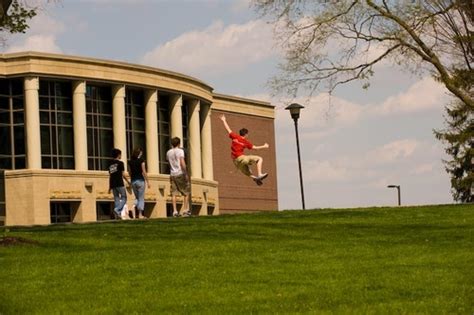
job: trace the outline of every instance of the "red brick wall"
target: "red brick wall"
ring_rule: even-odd
[[[276,163],[274,119],[213,110],[211,115],[214,177],[218,182],[220,211],[226,213],[271,210],[278,210],[277,182]],[[222,112],[226,116],[228,124],[233,131],[237,133],[242,128],[247,128],[249,132],[247,139],[255,145],[261,145],[266,142],[271,146],[267,149],[255,150],[245,150],[246,154],[258,155],[263,158],[263,172],[270,174],[264,181],[263,185],[257,186],[254,181],[237,170],[233,163],[230,153],[231,141],[224,126],[220,118]],[[257,173],[255,164],[251,167],[253,174]]]

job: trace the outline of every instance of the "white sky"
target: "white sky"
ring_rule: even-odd
[[[266,82],[276,70],[280,55],[273,41],[271,28],[248,7],[248,0],[63,0],[50,3],[32,21],[26,34],[12,36],[2,52],[30,50],[68,54],[144,64],[180,72],[193,76],[213,86],[216,92],[271,101],[276,107],[276,125],[279,205],[280,209],[301,208],[301,204],[294,127],[289,113],[283,109],[288,104],[278,99],[272,99]],[[299,124],[305,194],[306,208],[376,206],[393,205],[397,203],[396,190],[385,188],[390,184],[401,185],[402,205],[452,203],[449,179],[440,160],[448,158],[444,153],[443,145],[435,139],[432,130],[443,126],[443,107],[449,98],[445,89],[425,74],[410,75],[384,64],[377,68],[369,90],[364,90],[357,84],[342,87],[330,97],[325,93],[296,100],[305,106]]]

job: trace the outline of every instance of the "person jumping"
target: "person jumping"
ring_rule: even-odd
[[[239,130],[239,135],[233,132],[230,128],[226,120],[225,115],[221,115],[220,118],[223,122],[224,126],[232,140],[231,149],[231,156],[233,160],[235,166],[245,175],[251,177],[255,181],[257,185],[262,185],[264,181],[261,181],[269,175],[266,173],[262,173],[263,158],[259,156],[253,155],[244,155],[244,149],[252,149],[256,150],[269,148],[268,142],[258,147],[254,145],[246,139],[249,132],[245,127]],[[257,176],[253,175],[249,167],[249,165],[257,164]]]

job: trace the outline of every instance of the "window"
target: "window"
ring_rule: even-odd
[[[50,215],[51,223],[59,223],[72,222],[72,219],[73,215],[72,210],[71,203],[67,202],[51,202],[50,205]]]
[[[86,91],[86,104],[87,126],[88,163],[88,170],[103,170],[107,169],[107,164],[110,159],[110,155],[113,148],[113,127],[112,104],[111,87],[87,84]]]
[[[108,220],[114,219],[113,208],[114,206],[113,202],[108,202],[100,201],[96,203],[96,207],[97,221]]]
[[[40,127],[42,168],[49,169],[74,169],[74,145],[71,83],[70,82],[46,80],[40,79],[39,101],[40,111]]]
[[[24,124],[25,120],[24,114],[23,79],[0,79],[0,169],[24,169],[26,166],[25,133],[25,128]]]
[[[144,94],[142,90],[127,88],[126,91],[125,103],[126,123],[126,128],[127,148],[128,156],[129,158],[134,148],[141,147],[144,152],[146,151],[145,124],[145,117]]]
[[[157,114],[158,116],[158,129],[159,151],[159,170],[161,174],[169,174],[169,165],[166,159],[166,154],[170,147],[170,114],[169,105],[170,100],[169,95],[163,95],[159,93],[158,108]]]

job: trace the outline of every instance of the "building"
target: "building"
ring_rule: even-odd
[[[112,147],[122,149],[122,160],[126,162],[133,148],[139,145],[144,149],[151,186],[145,196],[147,215],[153,218],[169,216],[171,202],[167,161],[165,157],[171,137],[178,136],[183,140],[191,171],[193,212],[202,216],[247,211],[274,210],[278,209],[274,125],[274,108],[269,103],[214,93],[212,87],[199,80],[182,74],[144,66],[105,60],[32,52],[0,54],[0,225],[30,225],[63,222],[87,222],[109,219],[113,201],[112,195],[108,193],[108,174],[106,168]],[[230,141],[219,117],[224,112],[230,125],[236,131],[244,126],[250,130],[249,139],[258,145],[268,141],[270,149],[257,152],[264,157],[264,169],[270,173],[263,186],[257,186],[250,180],[237,172],[230,157]],[[134,200],[130,195],[129,204]]]

